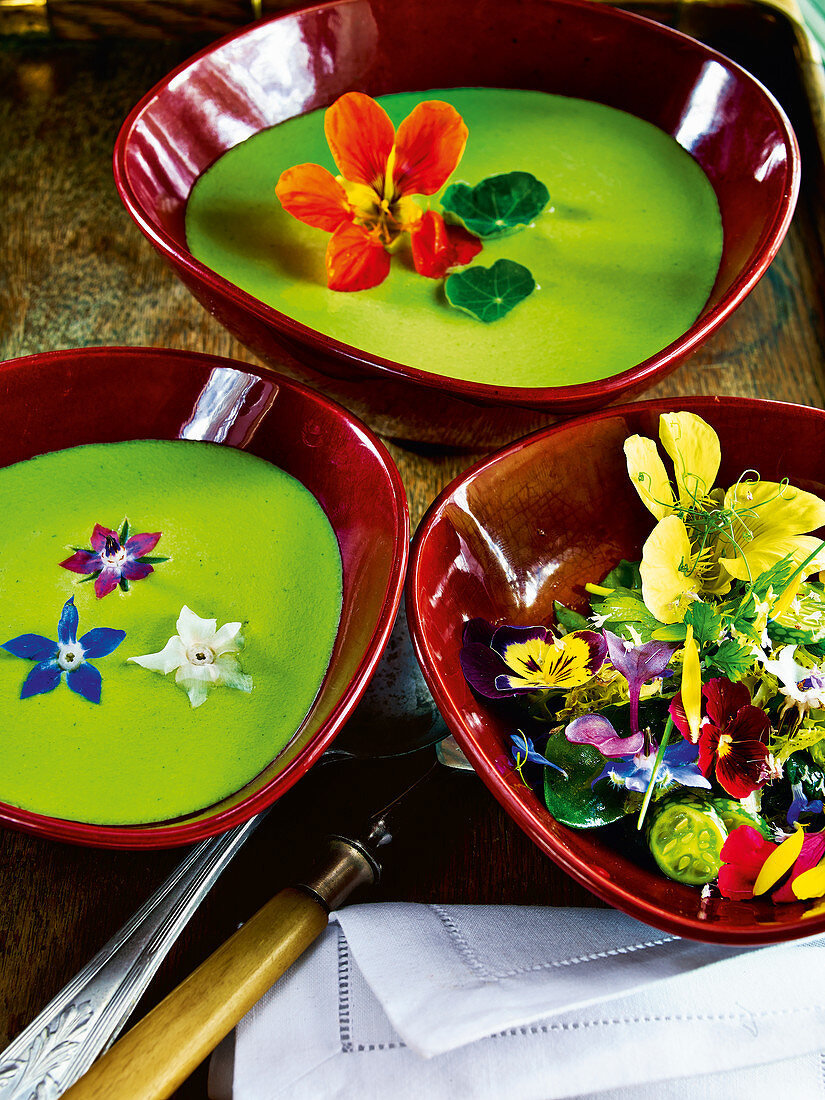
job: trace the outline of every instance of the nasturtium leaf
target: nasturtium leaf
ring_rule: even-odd
[[[508,259],[499,259],[489,268],[478,265],[450,275],[445,282],[445,292],[447,300],[451,305],[468,313],[485,323],[491,323],[501,318],[532,293],[536,285],[532,275],[526,267]]]
[[[561,731],[549,737],[544,755],[566,771],[567,777],[550,769],[544,769],[545,786],[544,791],[546,808],[558,822],[576,828],[590,828],[616,821],[630,811],[626,790],[613,786],[607,777],[593,786],[593,780],[603,771],[605,759],[596,747],[586,744],[572,744]]]
[[[684,622],[692,626],[695,640],[701,645],[718,641],[721,629],[721,618],[711,606],[701,601],[697,601],[691,604],[684,616]]]
[[[529,172],[516,171],[487,177],[474,187],[464,183],[453,184],[446,191],[441,201],[444,210],[462,222],[470,232],[481,238],[498,237],[530,224],[543,210],[550,198],[547,187]]]
[[[566,632],[581,630],[588,630],[592,629],[592,625],[587,618],[557,601],[554,601],[554,611],[556,623]]]

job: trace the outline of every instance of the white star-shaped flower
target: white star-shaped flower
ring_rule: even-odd
[[[776,676],[780,683],[779,691],[786,696],[785,711],[795,705],[802,716],[810,708],[819,709],[825,707],[825,668],[817,665],[811,668],[799,665],[794,659],[797,646],[784,646],[776,660],[761,658],[765,670]]]
[[[150,670],[166,674],[176,669],[175,681],[187,692],[193,708],[201,705],[207,698],[208,686],[222,684],[246,692],[251,692],[253,685],[251,677],[243,673],[235,655],[243,646],[240,622],[227,623],[218,630],[216,619],[202,619],[184,605],[176,625],[178,633],[172,637],[161,651],[143,656],[129,657],[130,661]]]

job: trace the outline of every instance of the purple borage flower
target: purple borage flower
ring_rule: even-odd
[[[608,630],[604,630],[608,656],[613,667],[624,676],[628,683],[630,706],[630,721],[632,734],[639,734],[639,723],[638,719],[641,688],[647,682],[664,674],[677,647],[658,641],[652,641],[639,645],[633,645]]]
[[[96,628],[77,639],[79,616],[72,597],[64,605],[57,628],[58,638],[57,642],[36,634],[25,634],[6,642],[1,647],[16,657],[37,661],[22,685],[20,699],[54,691],[65,672],[68,687],[91,703],[100,704],[102,683],[100,674],[96,667],[88,663],[90,658],[102,658],[112,653],[125,637],[125,631],[108,628]]]
[[[90,541],[91,549],[75,548],[75,553],[60,563],[62,567],[73,572],[95,576],[95,593],[98,598],[102,598],[112,592],[119,585],[127,592],[130,582],[144,579],[153,572],[153,565],[169,560],[162,557],[150,558],[146,557],[156,546],[161,537],[161,533],[143,533],[130,536],[128,520],[123,524],[120,534],[99,524],[95,525]]]
[[[495,629],[485,619],[472,619],[465,624],[460,661],[465,678],[473,689],[487,698],[502,699],[542,690],[567,691],[589,681],[603,663],[606,652],[605,643],[601,635],[593,631],[575,631],[558,638],[544,626],[523,627],[503,625]]]
[[[649,785],[658,748],[654,743],[645,752],[644,735],[638,731],[627,737],[621,737],[606,717],[596,714],[588,714],[575,719],[566,728],[565,735],[570,742],[593,745],[607,759],[604,769],[593,781],[593,785],[606,777],[617,786],[624,786],[631,790],[644,793]],[[710,788],[711,784],[701,772],[696,762],[698,757],[698,745],[685,741],[666,748],[657,775],[657,784]]]

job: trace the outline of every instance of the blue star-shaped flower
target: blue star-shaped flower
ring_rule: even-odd
[[[54,690],[65,673],[67,686],[91,703],[100,704],[102,684],[101,676],[96,667],[88,663],[89,659],[105,657],[114,651],[125,637],[125,631],[108,628],[96,628],[77,639],[79,616],[72,597],[64,604],[57,628],[58,642],[37,634],[24,634],[5,643],[0,647],[17,657],[37,662],[22,685],[20,698],[24,699]]]

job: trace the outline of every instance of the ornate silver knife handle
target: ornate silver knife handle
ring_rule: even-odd
[[[17,1038],[0,1055],[0,1100],[55,1100],[85,1073],[94,1060],[114,1041],[168,952],[208,891],[264,816],[264,814],[196,846],[155,893]]]

